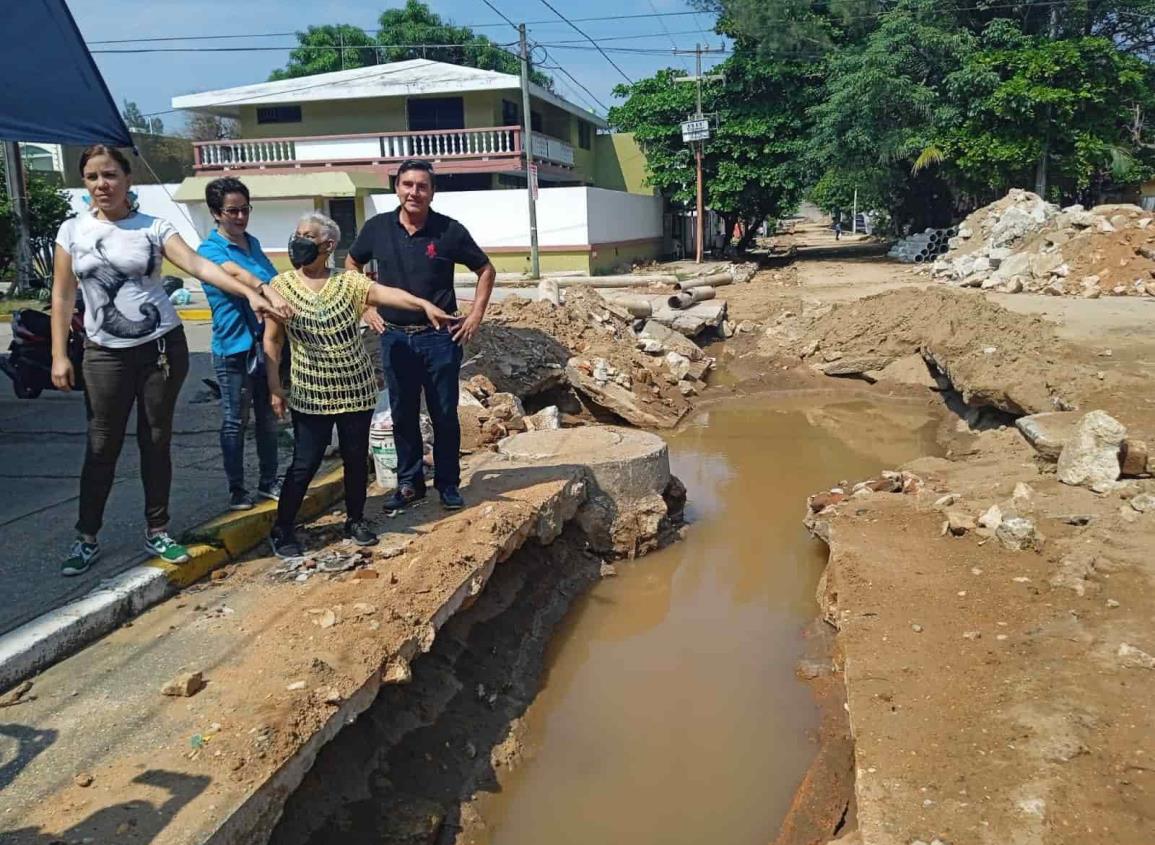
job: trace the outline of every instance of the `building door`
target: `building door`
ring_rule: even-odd
[[[357,234],[355,207],[356,200],[351,198],[334,198],[328,200],[328,214],[340,228],[341,238],[334,257],[338,269],[343,267],[345,257]]]
[[[410,131],[452,130],[465,129],[463,97],[446,97],[444,98],[431,98],[409,99],[407,103],[408,125]]]

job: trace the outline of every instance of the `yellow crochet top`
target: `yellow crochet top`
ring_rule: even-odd
[[[360,336],[360,320],[373,282],[362,274],[348,271],[334,272],[320,291],[313,292],[300,279],[294,270],[278,274],[269,284],[294,308],[294,316],[284,324],[290,341],[291,363],[288,405],[295,411],[307,414],[335,414],[373,410],[376,404],[377,392],[372,363]]]

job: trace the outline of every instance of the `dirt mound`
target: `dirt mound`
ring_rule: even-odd
[[[499,390],[525,398],[568,385],[578,392],[584,400],[642,427],[673,427],[691,407],[686,397],[700,391],[706,367],[687,367],[683,356],[651,355],[641,350],[628,314],[606,302],[596,291],[581,289],[567,290],[565,303],[557,307],[545,300],[532,301],[515,297],[493,305],[476,338],[468,345],[461,377],[487,376]]]
[[[1047,321],[1010,312],[980,296],[942,289],[908,289],[873,296],[855,302],[815,309],[801,319],[811,322],[804,335],[812,339],[795,351],[830,375],[852,375],[879,370],[898,359],[916,352],[949,381],[971,405],[988,405],[1015,415],[1078,407],[1098,384],[1090,368],[1077,362]]]
[[[960,227],[958,236],[950,241],[952,249],[932,267],[936,279],[960,286],[993,289],[1003,292],[1044,292],[1052,295],[1094,298],[1105,295],[1155,296],[1155,216],[1134,205],[1102,205],[1088,211],[1078,204],[1062,209],[1041,200],[1037,195],[1016,189],[1000,200],[973,213]]]

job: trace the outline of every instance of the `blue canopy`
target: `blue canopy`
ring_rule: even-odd
[[[84,145],[102,143],[128,147],[133,144],[129,131],[88,49],[64,0],[17,0],[5,4],[3,19],[4,37],[5,78],[0,86],[0,140]]]

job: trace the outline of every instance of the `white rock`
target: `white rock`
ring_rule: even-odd
[[[1125,667],[1134,668],[1138,668],[1155,669],[1155,657],[1136,647],[1130,645],[1126,643],[1122,643],[1117,651],[1117,655]]]
[[[528,431],[553,430],[561,429],[560,412],[558,407],[552,405],[546,407],[534,414],[524,417],[524,421]]]
[[[680,380],[685,379],[689,374],[691,361],[688,358],[676,352],[671,351],[666,354],[665,359],[668,369]]]
[[[1133,497],[1129,500],[1130,506],[1136,511],[1140,513],[1146,513],[1151,511],[1155,511],[1155,495],[1148,493],[1143,493]]]
[[[1019,551],[1031,548],[1038,549],[1041,545],[1043,539],[1032,520],[1024,517],[1014,516],[1002,520],[995,532],[997,538],[1003,546],[1011,550]]]
[[[996,531],[1003,520],[1001,508],[996,504],[990,507],[978,520],[978,525],[991,531]]]
[[[1057,475],[1060,481],[1069,485],[1089,487],[1097,492],[1106,492],[1120,476],[1119,450],[1126,433],[1125,427],[1100,409],[1085,415],[1076,426],[1072,436],[1064,446],[1058,460]]]

